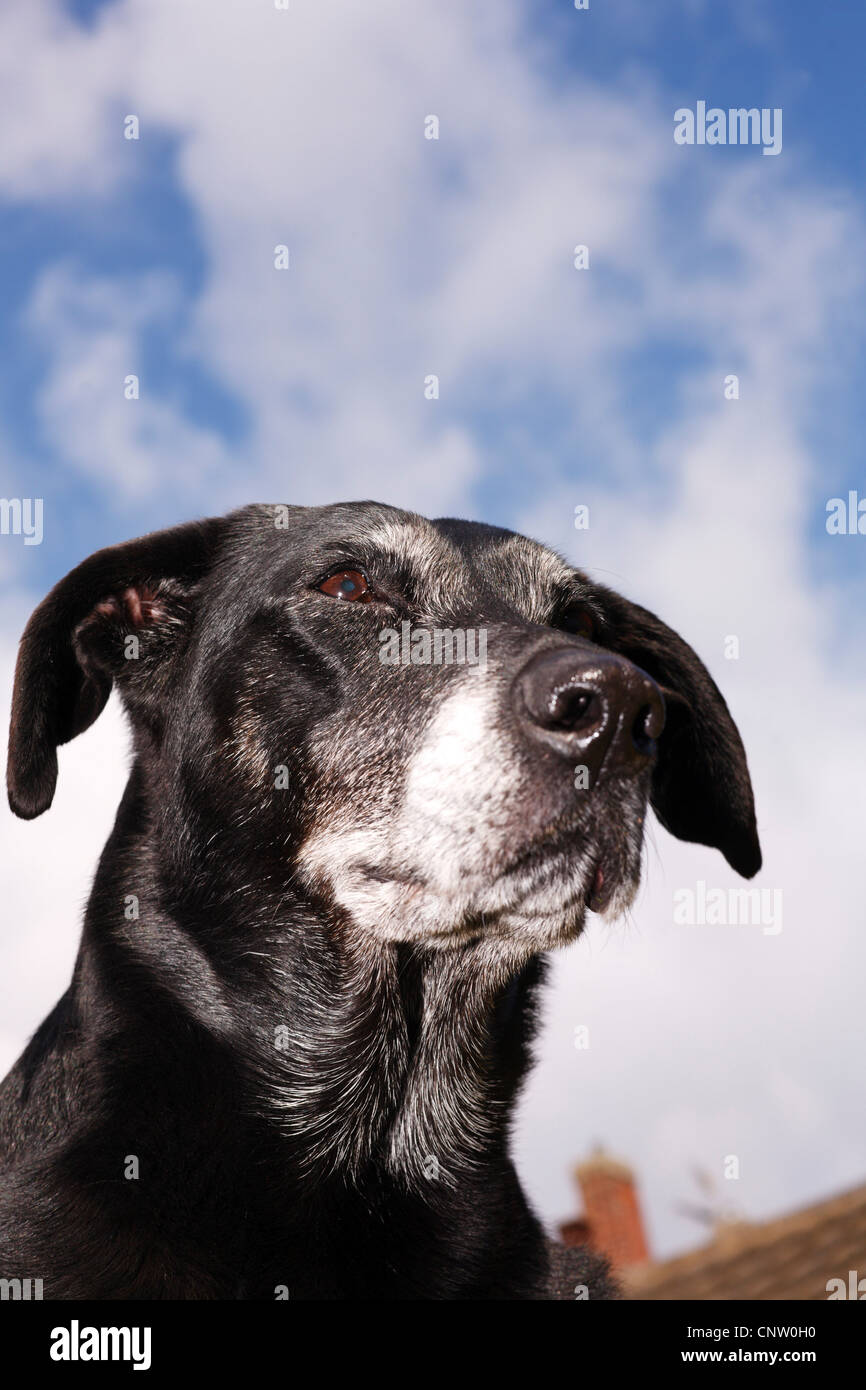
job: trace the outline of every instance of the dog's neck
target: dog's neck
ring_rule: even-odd
[[[189,839],[159,836],[152,817],[143,813],[134,776],[119,814],[115,834],[101,863],[93,898],[122,905],[134,889],[140,897],[138,918],[127,919],[119,905],[113,940],[161,994],[172,998],[182,1020],[190,1017],[241,1061],[246,1079],[246,1106],[273,1128],[276,1142],[288,1142],[300,1178],[314,1182],[332,1175],[355,1181],[371,1168],[414,1190],[439,1182],[439,1192],[465,1178],[497,1149],[504,1154],[507,1116],[526,1062],[527,999],[542,971],[539,958],[485,936],[439,950],[362,937],[351,923],[283,877],[260,874],[254,882],[236,880],[236,856],[214,841],[207,862],[165,862],[188,854]],[[131,834],[137,842],[134,883],[130,882],[125,850]]]
[[[502,999],[522,972],[536,976],[540,965],[479,937],[462,946],[434,950],[358,937],[347,922],[334,920],[292,892],[257,890],[252,908],[245,907],[252,896],[227,890],[193,906],[142,897],[140,909],[148,930],[124,918],[117,927],[123,945],[182,1010],[244,1061],[251,1107],[291,1146],[302,1181],[338,1176],[354,1181],[373,1167],[414,1191],[438,1181],[441,1191],[466,1177],[503,1142],[515,1085],[502,1084],[502,1063],[491,1067],[492,1050],[501,1043]]]
[[[446,1187],[460,1180],[504,1135],[509,1097],[495,1084],[490,1066],[494,1015],[499,998],[515,974],[515,965],[487,943],[476,941],[459,949],[420,952],[386,943],[342,943],[336,974],[312,996],[305,990],[297,1013],[283,1036],[285,1050],[271,1076],[272,1093],[282,1127],[303,1143],[304,1161],[310,1172],[339,1172],[357,1177],[369,1163],[377,1163],[413,1190],[435,1181]]]

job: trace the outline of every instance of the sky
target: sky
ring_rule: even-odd
[[[584,12],[563,0],[370,0],[290,0],[285,10],[266,0],[33,0],[0,9],[0,496],[44,499],[43,543],[0,534],[0,693],[8,707],[16,643],[31,610],[57,578],[99,546],[255,500],[312,504],[367,496],[434,515],[464,515],[529,533],[662,616],[695,646],[726,695],[749,751],[766,861],[756,885],[782,893],[783,928],[676,925],[671,902],[681,888],[736,884],[720,856],[651,828],[644,889],[626,922],[593,921],[585,938],[556,960],[535,1073],[516,1125],[517,1164],[534,1204],[550,1225],[574,1213],[570,1166],[601,1141],[636,1168],[653,1250],[664,1256],[705,1237],[680,1206],[694,1198],[696,1166],[714,1176],[720,1207],[762,1220],[866,1179],[866,1117],[859,1074],[864,1048],[862,862],[866,536],[827,534],[827,501],[866,488],[862,454],[866,239],[862,5],[791,0],[592,0]],[[27,826],[0,811],[4,929],[0,937],[0,1066],[8,1065],[69,980],[82,904],[125,780],[125,729],[115,704],[62,755],[58,796],[49,814]],[[706,105],[782,110],[782,150],[674,143],[675,111]],[[589,506],[590,528],[575,530],[576,506]],[[424,397],[427,375],[439,377],[439,399]],[[273,266],[278,245],[289,247],[289,269]],[[589,267],[575,269],[575,246],[588,247]],[[138,117],[139,139],[123,138],[129,115]],[[123,395],[130,374],[139,377],[139,399]]]

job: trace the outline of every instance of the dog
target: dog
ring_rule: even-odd
[[[57,749],[95,721],[115,684],[131,724],[134,755],[128,784],[94,880],[72,984],[0,1088],[0,1277],[38,1277],[52,1299],[535,1299],[616,1295],[603,1260],[587,1251],[552,1253],[509,1159],[509,1120],[527,1070],[545,954],[578,938],[589,911],[615,916],[630,904],[638,884],[647,804],[674,836],[716,847],[742,876],[753,876],[761,861],[746,754],[723,697],[692,649],[653,614],[594,582],[543,545],[498,527],[449,519],[433,521],[383,504],[351,503],[309,508],[255,505],[98,551],[61,580],[29,619],[17,660],[8,762],[9,804],[26,819],[50,807],[57,777]]]

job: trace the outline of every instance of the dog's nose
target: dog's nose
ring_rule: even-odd
[[[665,718],[664,698],[657,684],[641,669],[613,653],[602,651],[590,655],[572,648],[562,648],[534,655],[517,677],[512,691],[516,710],[526,734],[561,753],[566,758],[587,767],[591,787],[600,773],[637,771],[648,764],[656,754],[656,741],[662,732]]]

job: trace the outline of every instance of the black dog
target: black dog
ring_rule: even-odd
[[[544,547],[504,530],[361,503],[309,509],[255,506],[98,552],[79,566],[38,607],[23,637],[16,677],[8,774],[12,809],[33,818],[52,803],[58,748],[96,719],[116,681],[135,733],[133,770],[92,890],[72,985],[0,1089],[0,1278],[42,1278],[47,1298],[541,1298],[552,1296],[550,1255],[507,1154],[509,1117],[526,1068],[543,952],[577,937],[587,910],[617,912],[630,902],[638,880],[646,799],[675,836],[715,846],[747,877],[761,865],[745,752],[721,694],[691,649],[653,615],[596,585]],[[597,1297],[610,1293],[602,1266],[587,1256],[567,1272]]]

